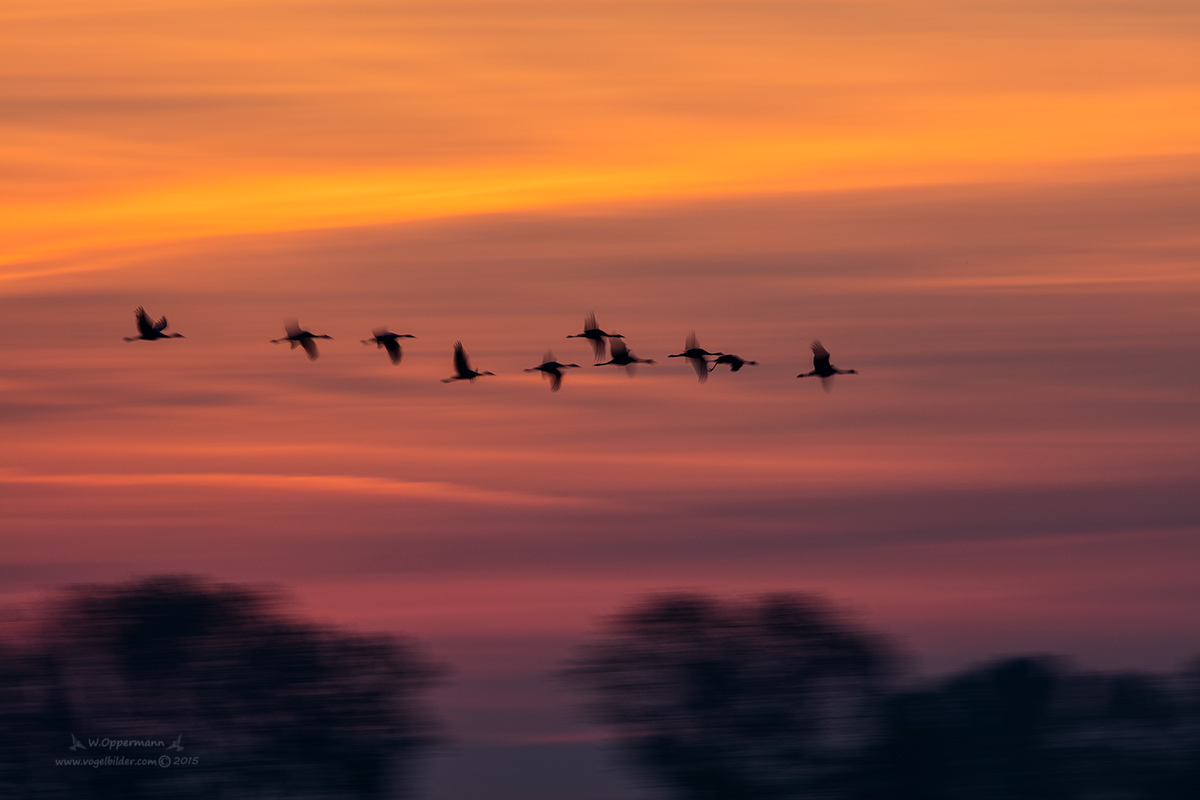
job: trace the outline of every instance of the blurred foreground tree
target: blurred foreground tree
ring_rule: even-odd
[[[1071,670],[1062,659],[1020,657],[996,661],[951,677],[924,689],[897,693],[889,703],[887,734],[869,762],[878,779],[878,797],[899,800],[955,800],[966,797],[990,800],[1179,800],[1200,797],[1200,710],[1189,702],[1185,678],[1134,673],[1090,673]]]
[[[584,648],[567,673],[589,690],[596,717],[613,728],[635,764],[681,800],[763,799],[826,800],[1192,800],[1200,797],[1200,662],[1179,675],[1075,672],[1061,658],[1003,658],[917,688],[896,686],[895,660],[876,636],[850,628],[816,600],[798,595],[767,596],[756,600],[726,601],[695,595],[653,595],[602,623],[600,635]]]
[[[700,800],[845,797],[854,788],[863,751],[878,739],[885,690],[895,671],[891,651],[878,637],[852,629],[819,601],[804,595],[776,595],[748,601],[723,602],[695,594],[654,596],[604,622],[600,639],[585,647],[567,673],[591,691],[595,716],[617,728],[632,759],[680,798]]]
[[[275,597],[256,590],[187,577],[161,577],[115,586],[81,586],[64,591],[19,640],[0,645],[0,796],[7,799],[170,798],[393,798],[409,792],[413,759],[432,745],[432,722],[420,697],[437,681],[440,670],[394,637],[345,633],[315,626],[283,614]],[[111,758],[146,759],[149,765],[112,764]],[[106,760],[110,763],[93,766],[69,765],[66,760]],[[138,744],[113,746],[119,740]]]

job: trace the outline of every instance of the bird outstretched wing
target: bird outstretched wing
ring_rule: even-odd
[[[396,338],[385,338],[382,343],[389,356],[392,363],[396,364],[400,363],[402,356],[402,350]]]
[[[167,319],[164,314],[154,325],[153,328],[155,332],[160,332],[166,329],[168,325]]]
[[[135,310],[136,323],[140,336],[148,336],[153,334],[154,328],[143,307],[139,307]]]
[[[454,346],[454,354],[453,361],[456,372],[460,375],[465,375],[471,371],[468,360],[461,342],[456,342]]]
[[[599,361],[605,356],[605,340],[602,336],[595,338],[590,338],[589,340],[593,350],[595,360]]]
[[[819,341],[814,341],[811,346],[814,356],[813,362],[815,368],[818,372],[829,369],[830,364],[830,354]]]
[[[305,337],[300,342],[310,360],[316,360],[319,354],[316,343],[311,338]]]

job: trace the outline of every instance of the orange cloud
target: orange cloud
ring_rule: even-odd
[[[205,236],[372,223],[600,201],[1022,178],[1034,180],[1063,165],[1194,153],[1200,132],[1200,77],[1191,44],[1167,5],[1135,18],[1067,3],[971,10],[952,3],[856,2],[816,8],[797,4],[575,3],[318,4],[271,0],[248,3],[22,3],[7,5],[3,25],[9,93],[0,158],[13,194],[0,202],[5,257],[0,276],[37,274],[35,261],[94,248]]]
[[[510,506],[577,507],[586,504],[580,499],[510,491],[486,490],[448,482],[424,481],[401,481],[382,478],[347,475],[298,475],[231,473],[185,473],[139,474],[121,473],[31,475],[8,472],[0,475],[0,483],[17,484],[38,484],[107,488],[181,486],[268,490],[294,492],[322,492],[392,497],[407,497],[423,500]]]

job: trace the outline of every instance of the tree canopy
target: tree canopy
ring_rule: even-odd
[[[345,632],[311,624],[286,613],[279,599],[265,591],[171,575],[110,586],[86,585],[65,590],[46,606],[26,637],[2,644],[3,693],[0,697],[0,796],[19,798],[303,798],[329,797],[370,799],[397,796],[410,789],[414,760],[433,743],[431,720],[422,695],[436,682],[440,669],[396,637]],[[164,756],[171,759],[165,767],[112,763],[115,758],[157,762]]]
[[[859,628],[812,596],[791,594],[728,600],[696,594],[664,594],[648,597],[601,623],[597,634],[582,648],[567,673],[587,691],[594,718],[614,729],[624,751],[643,774],[681,800],[732,800],[736,798],[815,800],[1182,800],[1200,795],[1200,666],[1170,675],[1080,672],[1059,658],[1008,656],[941,679],[901,683],[895,651],[877,635]]]

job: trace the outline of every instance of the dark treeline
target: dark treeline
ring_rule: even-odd
[[[673,797],[695,800],[814,798],[833,800],[1179,800],[1200,798],[1200,669],[1167,675],[1083,673],[1052,657],[1002,659],[920,687],[902,683],[901,661],[887,641],[846,621],[817,599],[799,595],[768,596],[749,601],[723,601],[697,594],[652,596],[605,622],[598,636],[580,652],[568,675],[587,690],[594,716],[617,731],[630,762]]]
[[[269,593],[191,578],[164,577],[113,586],[81,586],[64,591],[24,630],[0,645],[0,796],[8,800],[126,800],[274,798],[395,798],[411,794],[413,761],[433,743],[432,725],[422,697],[441,671],[395,637],[359,635],[317,627],[288,616]]]
[[[896,649],[886,638],[851,623],[818,599],[789,593],[739,601],[676,593],[647,598],[607,620],[566,671],[587,696],[595,718],[614,729],[631,763],[670,796],[684,800],[963,800],[1192,800],[1200,796],[1200,668],[1165,674],[1082,672],[1055,658],[1007,658],[921,685],[906,677]],[[109,586],[79,586],[61,592],[32,620],[12,628],[0,647],[0,796],[8,800],[208,798],[398,798],[412,795],[415,765],[437,739],[424,699],[442,671],[394,636],[354,634],[313,625],[286,613],[271,593],[193,578],[162,577]]]

